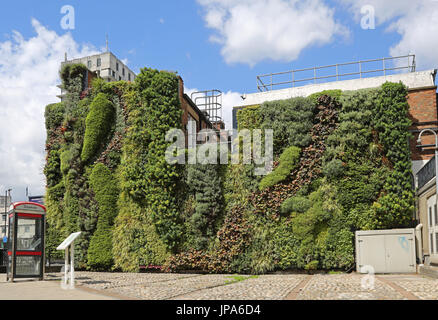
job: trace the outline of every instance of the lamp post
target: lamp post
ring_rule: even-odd
[[[8,197],[8,192],[10,197],[10,193],[12,189],[7,189],[9,190],[5,190],[5,209],[4,214],[5,218],[4,229],[4,236],[7,236],[7,219],[8,221],[7,212],[7,205],[8,205],[7,201]]]

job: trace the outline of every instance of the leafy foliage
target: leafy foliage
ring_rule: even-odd
[[[81,158],[84,163],[88,163],[102,147],[102,145],[106,140],[109,133],[110,132],[115,115],[115,110],[113,105],[103,93],[99,93],[91,104],[89,112],[86,119],[86,128]]]
[[[296,167],[298,163],[300,156],[301,149],[296,147],[288,147],[283,153],[280,157],[280,163],[278,167],[271,173],[266,176],[266,177],[262,179],[259,185],[260,191],[265,189],[273,186],[287,179],[291,173]]]
[[[176,250],[182,231],[178,199],[178,193],[181,187],[182,175],[182,168],[175,164],[168,164],[165,158],[166,150],[172,143],[166,142],[165,137],[168,130],[181,127],[181,111],[178,96],[178,79],[175,74],[149,69],[142,69],[135,81],[135,90],[138,94],[131,93],[128,105],[128,119],[129,127],[127,131],[123,151],[124,156],[122,162],[122,189],[141,205],[147,207],[158,233],[165,244],[172,250]]]
[[[99,162],[94,168],[90,176],[90,185],[95,194],[95,198],[99,206],[97,228],[95,232],[91,238],[88,250],[88,265],[91,269],[98,270],[107,270],[111,268],[113,264],[112,247],[112,235],[114,220],[117,215],[117,201],[119,193],[117,182],[109,169]]]
[[[208,248],[209,240],[216,234],[215,223],[217,219],[223,211],[222,174],[221,165],[201,164],[195,165],[188,165],[188,170],[187,185],[191,194],[193,194],[195,202],[195,210],[188,219],[189,224],[192,235],[194,249],[199,250]]]
[[[70,65],[60,70],[66,93],[63,103],[46,106],[47,160],[44,171],[47,177],[48,234],[47,246],[50,257],[59,257],[54,247],[70,232],[81,230],[83,235],[75,247],[80,269],[137,271],[141,266],[169,271],[194,270],[215,273],[237,272],[259,274],[276,270],[299,269],[310,271],[318,269],[350,269],[354,262],[354,231],[363,229],[405,227],[409,225],[414,201],[410,175],[409,127],[407,93],[404,85],[388,83],[377,89],[342,92],[338,90],[326,91],[307,97],[270,102],[238,110],[238,129],[274,129],[275,170],[263,179],[254,175],[255,165],[192,165],[182,166],[167,163],[165,157],[168,146],[165,136],[168,129],[181,128],[181,114],[178,77],[172,73],[143,68],[134,83],[119,82],[107,83],[100,79],[94,80],[91,90],[84,90],[84,66]]]
[[[379,140],[383,147],[386,157],[391,165],[392,169],[385,182],[384,189],[384,194],[374,206],[376,212],[379,228],[396,228],[406,226],[411,223],[414,210],[414,201],[413,184],[411,176],[411,155],[408,143],[411,136],[409,129],[411,122],[408,117],[409,107],[407,100],[407,89],[403,84],[385,83],[380,90],[375,109],[375,126],[378,132]]]
[[[315,109],[315,105],[310,98],[294,98],[293,99],[274,101],[265,103],[261,106],[259,111],[262,116],[262,123],[261,127],[263,130],[272,129],[274,132],[274,154],[280,154],[287,146],[306,147],[311,143],[310,131],[313,125],[313,118]]]

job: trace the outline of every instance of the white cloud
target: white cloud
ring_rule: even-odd
[[[416,1],[408,0],[342,0],[337,0],[341,3],[347,5],[354,14],[356,20],[360,20],[361,16],[361,8],[364,6],[370,5],[374,7],[376,15],[376,20],[377,24],[381,24],[386,22],[394,18],[399,17],[405,15],[411,11],[416,9],[424,0],[414,0]],[[431,0],[425,0],[430,2]]]
[[[391,32],[396,32],[401,35],[401,40],[396,44],[390,48],[389,53],[393,56],[399,56],[411,53],[417,55],[417,66],[421,69],[438,67],[438,56],[435,51],[438,46],[438,7],[438,1],[430,0],[417,0],[413,1],[409,0],[338,0],[341,2],[348,5],[354,14],[356,19],[360,19],[360,8],[365,5],[371,5],[375,7],[376,20],[378,27],[385,23],[389,23],[386,31]]]
[[[334,10],[327,6],[323,0],[197,0],[205,10],[204,18],[208,27],[217,31],[209,40],[219,43],[222,47],[221,52],[227,63],[244,63],[252,66],[264,59],[289,62],[297,59],[302,50],[311,46],[319,46],[332,42],[337,35],[348,35],[348,30],[334,20]]]
[[[225,121],[226,128],[227,130],[231,130],[233,128],[232,123],[232,115],[233,107],[237,106],[242,104],[242,97],[241,99],[242,94],[236,92],[230,91],[222,93],[222,116],[224,123]],[[198,89],[193,89],[187,88],[185,87],[184,91],[190,98],[192,93],[199,91]]]
[[[58,73],[61,61],[63,61],[65,52],[72,58],[96,53],[95,49],[86,45],[79,46],[69,33],[61,35],[49,30],[36,20],[32,18],[32,25],[36,33],[34,37],[26,39],[17,31],[11,32],[10,39],[4,42],[0,42],[0,176],[0,188],[11,187],[15,189],[11,192],[14,200],[23,200],[26,186],[28,186],[33,195],[44,194],[45,180],[43,173],[45,158],[45,141],[46,137],[44,119],[44,111],[47,104],[60,101],[57,96],[61,91],[55,86],[60,82]]]

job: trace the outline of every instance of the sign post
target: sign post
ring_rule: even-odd
[[[81,232],[76,232],[78,233],[73,233],[68,237],[58,246],[57,250],[61,251],[65,249],[65,256],[64,279],[64,286],[67,287],[68,285],[68,273],[70,268],[70,289],[74,289],[74,264],[75,266],[74,259],[74,243],[77,238],[81,235]],[[69,262],[69,250],[70,252],[70,265]]]

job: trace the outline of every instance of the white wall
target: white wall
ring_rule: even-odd
[[[392,75],[377,77],[331,82],[319,84],[315,84],[299,87],[290,88],[265,92],[260,92],[246,95],[246,99],[236,107],[245,106],[258,105],[268,101],[282,100],[297,97],[306,97],[312,94],[327,90],[334,90],[336,89],[345,91],[372,88],[376,88],[387,82],[403,82],[409,89],[435,86],[435,80],[436,70],[428,70],[419,72]]]

